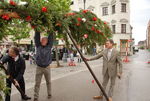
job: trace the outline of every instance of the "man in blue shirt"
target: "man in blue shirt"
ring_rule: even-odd
[[[49,64],[50,65],[52,61],[51,51],[53,43],[53,34],[50,34],[50,32],[48,37],[46,37],[40,38],[40,32],[37,32],[36,30],[35,34],[35,38],[34,36],[35,40],[36,51],[35,60],[37,65],[36,72],[35,82],[34,97],[34,101],[38,101],[39,95],[40,85],[43,74],[44,76],[46,81],[47,87],[48,99],[52,98],[51,97],[51,83],[50,72],[50,68]]]

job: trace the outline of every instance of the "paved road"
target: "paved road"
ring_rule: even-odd
[[[128,85],[129,86],[128,89],[128,97],[127,101],[150,101],[150,95],[149,97],[150,91],[150,80],[149,82],[150,74],[150,64],[145,63],[150,59],[150,53],[147,51],[145,51],[141,50],[138,54],[134,55],[132,59],[130,64],[127,65],[129,69],[129,73],[128,76],[129,80]]]
[[[124,67],[123,72],[124,72],[123,76],[121,80],[117,79],[113,98],[113,101],[150,101],[150,95],[149,97],[150,91],[150,80],[149,82],[150,74],[150,64],[146,63],[150,57],[150,53],[147,51],[140,50],[140,52],[135,54],[135,55],[130,57],[130,62],[125,64],[124,63]],[[95,95],[99,95],[99,90],[98,86],[94,83],[92,83],[93,78],[83,64],[81,64],[78,66],[73,68],[78,68],[76,67],[82,68],[78,70],[72,69],[71,70],[71,72],[68,72],[61,75],[52,80],[52,92],[53,96],[51,100],[46,99],[46,89],[45,84],[42,84],[41,89],[40,96],[40,100],[38,101],[95,101],[91,98]],[[94,71],[101,83],[102,79],[101,70],[102,67],[101,60],[97,60],[97,61],[90,62],[91,66],[92,66]],[[18,93],[12,95],[12,100],[10,101],[21,101]],[[31,86],[31,88],[27,90],[27,94],[33,96],[33,89]],[[59,69],[59,72],[66,71],[66,67],[62,67],[64,68]],[[69,67],[68,68],[72,68],[70,67]]]
[[[79,72],[86,69],[86,68],[83,62],[79,63],[77,63],[77,58],[75,58],[75,60],[76,66],[68,66],[68,63],[63,63],[65,62],[60,61],[60,64],[64,67],[56,68],[56,62],[54,61],[51,66],[51,79],[53,80],[64,77],[65,76],[71,75],[73,73]],[[36,65],[31,65],[30,66],[29,61],[26,61],[26,69],[24,77],[25,79],[26,85],[26,89],[29,89],[34,87],[35,79],[35,77]],[[90,65],[93,65],[93,68],[98,65],[97,62],[98,61],[94,61],[90,62]],[[17,93],[17,91],[13,86],[12,94],[13,94]],[[45,83],[45,79],[42,79],[42,83]],[[102,60],[99,61],[102,62]]]

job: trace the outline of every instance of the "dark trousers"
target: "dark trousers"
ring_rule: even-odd
[[[6,83],[8,88],[10,88],[9,93],[10,94],[6,94],[6,96],[5,101],[10,101],[11,89],[12,82],[8,79],[6,79]],[[19,81],[18,82],[22,91],[25,93],[25,85],[24,78],[23,78]],[[21,96],[22,98],[22,95]]]

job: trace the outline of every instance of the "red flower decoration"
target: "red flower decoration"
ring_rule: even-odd
[[[101,31],[100,30],[96,30],[97,33],[101,33]]]
[[[35,29],[36,26],[32,25],[31,28],[34,29]]]
[[[42,12],[47,12],[47,8],[46,7],[42,7]]]
[[[75,13],[69,13],[66,15],[70,16],[75,15]]]
[[[75,15],[75,13],[69,13],[69,15]]]
[[[84,38],[88,38],[88,34],[84,34]]]
[[[81,18],[77,18],[77,19],[80,23],[82,20]]]
[[[27,16],[26,19],[26,21],[31,21],[31,16]]]
[[[95,31],[95,27],[92,26],[91,30],[92,28],[92,31]]]
[[[12,0],[10,0],[9,4],[10,2],[10,6],[11,5],[15,6],[17,4]]]
[[[132,42],[132,40],[128,40],[128,42]]]
[[[107,22],[104,22],[104,24],[107,24]]]
[[[93,17],[93,21],[96,21],[98,19],[95,17]]]
[[[89,11],[87,10],[83,10],[83,13],[87,13]]]
[[[80,23],[77,23],[76,26],[80,26]]]
[[[68,16],[72,16],[76,14],[77,13],[69,13],[65,14],[66,18]]]
[[[5,14],[6,15],[2,15],[2,18],[5,20],[9,20],[10,19],[9,15]]]
[[[75,15],[77,13],[72,13],[72,15]]]

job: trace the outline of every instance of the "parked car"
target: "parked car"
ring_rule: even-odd
[[[133,51],[135,52],[139,52],[139,48],[136,46],[134,46]]]

